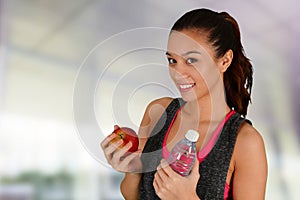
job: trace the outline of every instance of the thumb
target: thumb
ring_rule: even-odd
[[[199,169],[199,164],[200,164],[198,160],[198,158],[196,158],[193,166],[191,171],[190,175],[194,176],[192,177],[199,176],[200,178]]]
[[[118,125],[114,125],[114,131],[120,128]]]

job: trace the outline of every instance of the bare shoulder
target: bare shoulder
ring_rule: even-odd
[[[142,121],[140,125],[139,135],[145,138],[147,138],[157,122],[161,116],[164,112],[167,107],[173,99],[173,98],[168,97],[164,97],[162,98],[156,99],[149,103],[147,107],[146,108]]]
[[[261,135],[253,126],[248,123],[244,122],[241,126],[237,137],[237,145],[239,145],[241,149],[245,149],[254,148],[258,146],[264,145],[264,143],[263,139]]]
[[[249,162],[253,161],[259,157],[263,159],[265,158],[265,147],[263,138],[261,134],[251,125],[245,122],[241,126],[239,131],[238,134],[234,151],[235,160],[237,161],[244,162],[247,160]]]
[[[149,108],[149,106],[151,107],[157,105],[163,106],[165,108],[169,105],[172,100],[174,100],[173,98],[169,97],[164,97],[162,98],[156,99],[150,102],[148,106]]]
[[[267,160],[263,138],[261,135],[254,127],[247,123],[243,123],[240,128],[237,138],[233,154],[234,173],[233,174],[233,198],[236,199],[264,199],[265,193],[268,170]]]
[[[173,99],[173,98],[168,97],[164,97],[162,98],[156,99],[149,103],[146,109],[146,110],[145,114],[149,116],[148,117],[152,118],[156,118],[162,115],[165,110],[170,103]]]

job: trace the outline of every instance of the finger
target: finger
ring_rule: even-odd
[[[132,146],[132,142],[129,142],[121,148],[113,154],[115,155],[113,156],[119,159],[125,155]]]
[[[113,133],[109,135],[101,142],[101,146],[103,149],[107,147],[108,146],[110,141],[115,138],[116,134],[114,133]]]
[[[166,180],[168,178],[168,174],[165,172],[165,168],[162,163],[157,167],[157,172],[156,173],[158,177],[161,181]]]
[[[156,184],[157,188],[161,188],[163,184],[163,181],[159,175],[157,171],[154,176],[154,183]]]
[[[118,125],[114,125],[114,131],[120,128]]]
[[[169,164],[165,159],[161,159],[160,165],[158,165],[162,168],[168,168],[169,167],[170,168]]]
[[[122,159],[122,165],[126,166],[127,165],[138,156],[136,153],[131,153],[129,154]]]
[[[157,182],[155,178],[153,181],[153,185],[156,193],[158,196],[159,191],[159,187]]]
[[[133,145],[131,141],[129,141],[121,150],[126,152],[130,151],[129,150],[132,146]]]
[[[166,175],[167,176],[172,177],[170,176],[175,176],[175,174],[178,175],[170,166],[168,162],[164,159],[162,159],[160,164],[160,168],[163,170]]]
[[[157,170],[154,176],[154,177],[158,183],[162,183],[163,182],[163,178],[161,177],[164,177],[162,170],[162,169],[158,170]]]
[[[197,158],[196,158],[190,174],[190,175],[188,176],[193,177],[197,179],[201,178],[200,177],[199,170],[199,162]]]
[[[128,170],[123,172],[141,172],[142,169],[137,165],[139,164],[135,162],[135,167],[132,161],[138,157],[140,156],[136,153],[132,153],[130,154],[125,157],[124,158],[120,163],[120,167],[123,169],[127,169]]]
[[[192,168],[191,173],[195,173],[198,174],[199,172],[199,162],[197,158],[196,157],[194,164]]]
[[[123,144],[123,140],[119,139],[121,140],[117,140],[116,142],[111,143],[106,147],[104,149],[104,153],[107,155],[111,155],[113,153],[118,152],[118,148]]]
[[[163,181],[158,174],[158,172],[156,172],[154,176],[153,185],[156,193],[161,199],[161,193],[163,189],[164,185],[164,182]],[[162,170],[161,168],[160,170]]]

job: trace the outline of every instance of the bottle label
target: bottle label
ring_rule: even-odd
[[[185,152],[185,153],[177,155],[175,160],[170,160],[170,163],[169,163],[173,170],[184,176],[186,176],[188,175],[190,171],[195,158],[194,154],[190,154]]]

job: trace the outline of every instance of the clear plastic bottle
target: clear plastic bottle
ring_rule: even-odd
[[[168,159],[168,162],[172,169],[178,173],[183,176],[187,176],[190,172],[195,161],[197,153],[196,148],[196,143],[199,137],[199,133],[197,131],[193,130],[188,130],[186,134],[185,133],[185,138],[177,143],[173,148]]]

